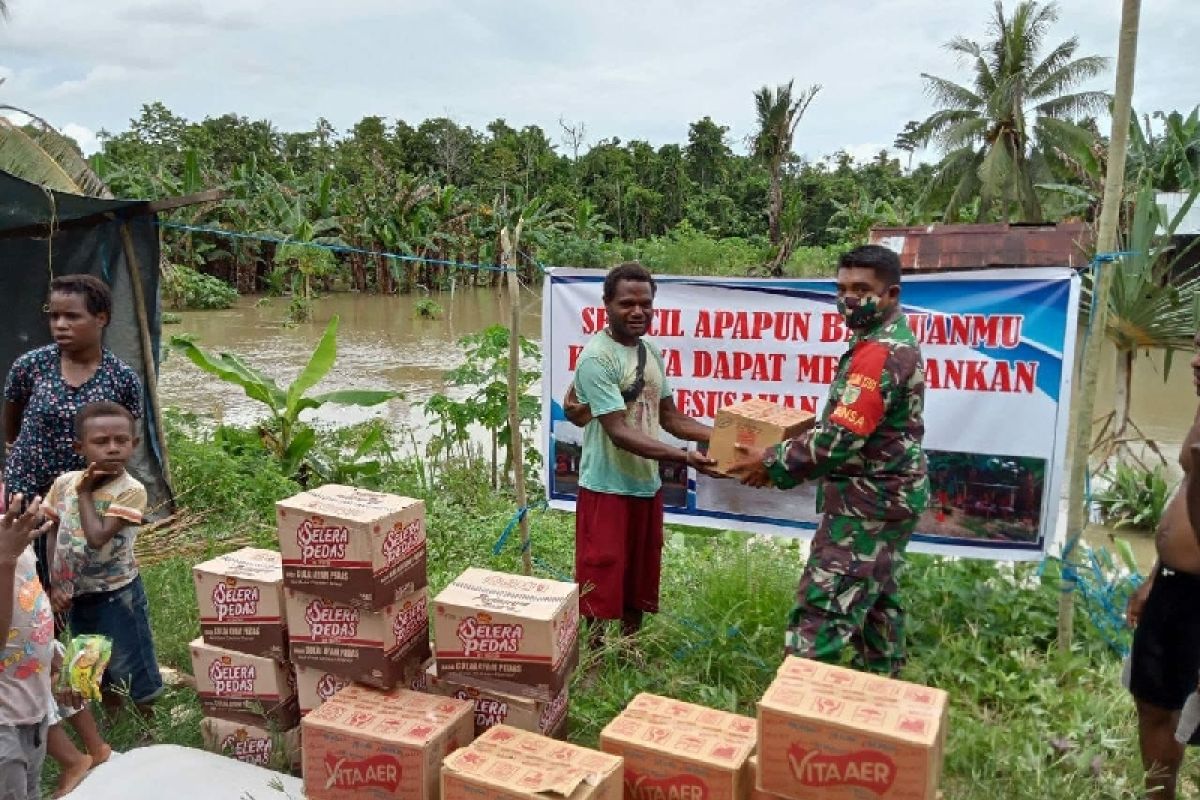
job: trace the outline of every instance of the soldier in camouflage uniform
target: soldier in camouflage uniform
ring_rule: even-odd
[[[863,246],[847,253],[838,261],[838,307],[852,333],[847,352],[842,357],[823,412],[817,425],[791,440],[759,453],[750,453],[730,471],[748,484],[788,489],[805,480],[822,479],[817,502],[824,515],[813,541],[811,554],[800,581],[787,632],[787,653],[824,661],[839,661],[847,644],[855,646],[855,665],[877,672],[895,675],[904,663],[904,614],[896,580],[907,542],[929,498],[926,464],[922,448],[924,379],[920,348],[899,307],[900,267],[896,253],[879,246]]]

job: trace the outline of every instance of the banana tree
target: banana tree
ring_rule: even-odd
[[[336,361],[337,351],[336,336],[340,318],[334,315],[306,365],[286,389],[280,388],[275,380],[249,365],[236,354],[224,352],[213,355],[202,350],[190,336],[172,336],[170,345],[202,370],[222,380],[242,388],[246,396],[263,404],[271,414],[271,424],[260,428],[260,437],[266,447],[279,461],[285,474],[302,477],[308,471],[304,468],[316,443],[316,430],[299,418],[303,412],[329,405],[368,407],[379,405],[399,396],[398,392],[386,390],[341,390],[312,395],[307,393],[324,379]]]
[[[1109,305],[1109,316],[1105,333],[1116,348],[1114,411],[1102,426],[1098,439],[1104,459],[1121,450],[1129,454],[1130,427],[1136,435],[1133,439],[1146,440],[1130,417],[1133,363],[1139,350],[1164,349],[1164,380],[1169,374],[1174,352],[1190,350],[1200,319],[1200,274],[1174,283],[1174,269],[1191,247],[1177,249],[1173,243],[1173,234],[1200,194],[1200,184],[1193,187],[1178,213],[1169,219],[1156,201],[1154,187],[1145,181],[1138,190],[1130,216],[1129,228],[1122,249],[1129,254],[1118,262],[1100,267],[1116,270]],[[1090,309],[1090,285],[1085,291],[1085,301]]]
[[[292,187],[265,175],[265,189],[260,195],[262,217],[267,228],[259,232],[283,239],[275,254],[275,272],[289,281],[293,297],[290,315],[295,322],[311,319],[313,293],[312,280],[327,277],[336,269],[336,260],[330,250],[322,249],[321,245],[345,245],[340,237],[341,221],[335,214],[332,191],[332,173],[327,172],[322,175],[311,175],[296,181]]]

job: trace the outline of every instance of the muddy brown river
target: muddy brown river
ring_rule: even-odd
[[[350,388],[387,388],[403,393],[403,397],[373,410],[330,406],[314,412],[317,423],[348,424],[383,415],[400,428],[410,429],[418,443],[428,440],[429,423],[419,405],[433,394],[449,390],[442,375],[463,361],[458,339],[494,324],[509,324],[508,295],[490,288],[433,295],[445,311],[439,319],[420,318],[415,310],[418,296],[332,295],[316,301],[313,322],[294,326],[285,325],[286,298],[241,298],[233,310],[183,312],[181,324],[164,326],[164,335],[193,333],[205,349],[232,351],[285,386],[301,369],[333,314],[340,317],[337,362],[317,391]],[[1140,355],[1135,363],[1132,416],[1146,435],[1158,441],[1171,462],[1172,475],[1181,440],[1196,412],[1197,400],[1188,363],[1191,354],[1177,353],[1167,382],[1162,378],[1163,358],[1158,354]],[[170,353],[163,365],[159,388],[164,404],[230,423],[249,424],[265,416],[265,410],[239,390],[208,376],[177,353]],[[522,335],[535,340],[540,338],[541,293],[522,290]],[[1112,409],[1114,355],[1107,351],[1099,383],[1100,416]],[[1153,560],[1151,537],[1135,534],[1129,537],[1145,567]],[[1098,527],[1089,530],[1088,538],[1095,544],[1108,544],[1110,532]]]

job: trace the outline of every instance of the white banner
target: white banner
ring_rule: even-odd
[[[901,300],[910,325],[922,344],[926,376],[925,439],[932,489],[931,507],[922,517],[909,550],[987,558],[1024,560],[1041,558],[1054,532],[1067,434],[1070,397],[1079,291],[1078,275],[1066,268],[1032,268],[904,277]],[[753,396],[820,413],[849,334],[835,308],[835,286],[832,280],[731,279],[660,276],[650,337],[661,347],[676,404],[683,413],[709,423],[718,408]],[[573,510],[582,431],[564,419],[561,404],[581,349],[605,324],[601,271],[554,269],[546,275],[543,299],[543,420],[546,433],[546,484],[552,507]],[[748,488],[733,480],[711,479],[672,465],[662,465],[667,522],[790,536],[810,536],[818,521],[815,482],[786,491]]]

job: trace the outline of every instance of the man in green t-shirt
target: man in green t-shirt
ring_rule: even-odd
[[[567,418],[584,429],[576,510],[576,580],[581,586],[580,612],[590,623],[592,643],[599,642],[600,621],[620,619],[625,636],[638,632],[645,612],[658,612],[663,534],[663,508],[659,462],[681,463],[707,473],[716,462],[697,451],[674,447],[659,440],[660,429],[684,441],[708,442],[711,428],[683,415],[674,404],[660,348],[645,337],[652,319],[656,286],[649,272],[637,262],[626,262],[612,269],[605,277],[603,295],[609,325],[590,340],[578,359],[573,385],[564,402]]]

